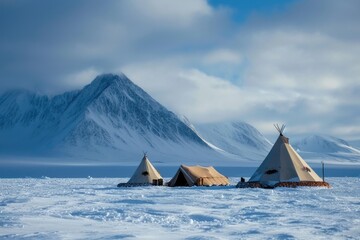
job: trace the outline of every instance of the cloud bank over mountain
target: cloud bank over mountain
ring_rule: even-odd
[[[325,133],[347,139],[358,139],[360,135],[359,119],[360,63],[359,29],[360,17],[358,13],[360,3],[356,1],[315,1],[301,0],[278,3],[271,11],[258,8],[255,3],[250,9],[240,3],[221,3],[214,1],[151,1],[107,1],[100,4],[95,1],[79,1],[75,3],[38,1],[34,2],[20,1],[1,1],[0,7],[0,91],[15,87],[19,87],[52,94],[84,86],[97,75],[104,72],[124,72],[136,83],[167,107],[187,116],[194,122],[205,123],[240,119],[251,123],[262,132],[272,137],[272,122],[287,122],[289,132],[295,135]]]

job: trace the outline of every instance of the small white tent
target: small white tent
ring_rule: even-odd
[[[159,173],[154,167],[148,159],[146,154],[144,154],[144,156],[140,164],[130,179],[127,183],[123,184],[120,183],[118,186],[127,186],[146,185],[163,185],[163,179]]]
[[[323,181],[315,172],[301,157],[292,147],[289,143],[289,139],[283,135],[285,124],[281,127],[274,125],[280,134],[273,147],[265,159],[252,176],[247,184],[251,187],[271,187],[282,186],[286,187],[307,186],[329,186],[329,184]],[[239,183],[238,186],[244,185],[243,183]]]

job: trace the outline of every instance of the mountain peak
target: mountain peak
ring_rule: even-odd
[[[97,76],[88,86],[91,86],[96,89],[100,89],[104,90],[105,89],[116,82],[127,85],[131,83],[131,81],[127,78],[125,74],[121,73],[119,74],[105,73],[107,74],[102,74]]]
[[[352,148],[345,140],[325,135],[311,135],[295,141],[293,145],[297,149],[307,152],[318,152],[325,153],[346,152],[352,152]]]
[[[63,155],[73,156],[77,158],[103,159],[104,158],[128,161],[140,151],[145,150],[160,157],[160,160],[176,162],[180,159],[197,160],[202,159],[212,161],[216,159],[237,159],[237,155],[244,159],[256,159],[263,158],[269,147],[266,139],[252,127],[242,122],[222,124],[213,127],[208,126],[200,133],[209,133],[213,145],[209,145],[206,139],[201,138],[193,125],[184,117],[180,118],[163,106],[123,74],[103,74],[98,76],[89,84],[80,90],[64,93],[53,97],[41,96],[31,92],[13,91],[8,97],[0,95],[0,135],[5,137],[0,138],[0,153],[16,154],[22,151],[26,154]]]

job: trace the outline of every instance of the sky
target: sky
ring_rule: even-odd
[[[0,0],[0,92],[15,88],[24,88],[43,94],[54,95],[68,90],[79,89],[89,83],[98,75],[104,73],[123,73],[171,111],[185,116],[194,123],[233,121],[244,121],[250,123],[271,140],[277,135],[272,123],[284,123],[288,126],[284,132],[291,136],[304,136],[312,134],[326,134],[349,140],[360,139],[360,1],[356,0],[276,0],[272,1],[248,0],[239,1],[199,0],[137,0],[101,1],[89,0],[67,1],[50,1]]]

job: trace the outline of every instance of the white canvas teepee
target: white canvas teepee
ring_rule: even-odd
[[[289,143],[289,139],[283,135],[285,125],[280,126],[275,124],[275,128],[279,131],[280,135],[274,145],[265,159],[252,176],[249,181],[249,183],[259,183],[263,186],[275,186],[283,183],[284,187],[288,183],[293,183],[293,185],[310,185],[308,186],[324,185],[323,181],[292,147]]]
[[[146,154],[144,154],[144,156],[140,164],[128,182],[128,184],[148,184],[159,185],[163,185],[163,179],[159,173],[154,167],[148,159]]]

